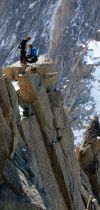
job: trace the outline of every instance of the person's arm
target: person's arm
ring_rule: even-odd
[[[38,58],[39,54],[39,49],[36,49],[36,55]]]
[[[20,50],[21,48],[22,41],[21,41],[18,47]]]

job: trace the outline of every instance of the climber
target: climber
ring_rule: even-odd
[[[26,44],[30,39],[31,41],[31,37],[29,36],[25,39],[23,39],[20,43],[19,47],[20,51],[20,60],[21,64],[26,64],[27,62],[26,49]]]
[[[37,60],[38,62],[38,52],[37,48],[32,46],[32,44],[29,44],[29,48],[27,58],[27,62],[32,63],[36,62]]]

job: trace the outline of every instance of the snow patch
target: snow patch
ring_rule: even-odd
[[[53,33],[55,26],[56,20],[55,22],[57,12],[62,2],[62,0],[60,0],[56,3],[54,12],[51,20],[51,24],[49,25],[51,25],[50,29],[51,27],[50,36],[50,40],[51,42],[53,37]]]
[[[32,9],[36,3],[37,2],[34,2],[29,5],[29,9]]]
[[[82,144],[83,136],[84,129],[79,129],[81,130],[78,129],[74,130],[73,128],[73,131],[75,139],[74,143],[75,145],[79,145],[81,142]]]
[[[12,81],[12,83],[16,91],[18,91],[20,89],[18,81]]]
[[[24,111],[22,107],[19,105],[19,108],[20,116],[23,117],[23,111]]]
[[[23,147],[22,150],[24,152],[28,151],[27,150],[27,149]]]
[[[91,83],[92,86],[91,91],[91,98],[92,96],[94,100],[96,113],[100,115],[100,66],[96,67],[95,66],[95,70],[92,74],[92,75],[94,79]]]
[[[16,28],[17,27],[20,25],[20,21],[19,20],[16,24]]]
[[[88,52],[87,53],[84,57],[84,62],[87,64],[96,64],[100,62],[100,42],[98,42],[94,40],[93,41],[89,41],[89,43],[87,45]]]
[[[4,39],[2,39],[1,46],[1,48],[3,48],[5,43]]]

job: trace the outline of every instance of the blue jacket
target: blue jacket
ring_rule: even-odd
[[[37,48],[33,47],[34,48],[30,48],[28,51],[28,56],[33,57],[37,57],[38,56],[38,52]]]

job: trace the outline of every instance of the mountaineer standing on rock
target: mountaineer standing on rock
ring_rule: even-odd
[[[31,38],[29,35],[27,38],[22,40],[20,43],[19,47],[20,51],[20,60],[21,64],[26,64],[27,62],[26,50],[26,46],[27,42],[31,40]]]

